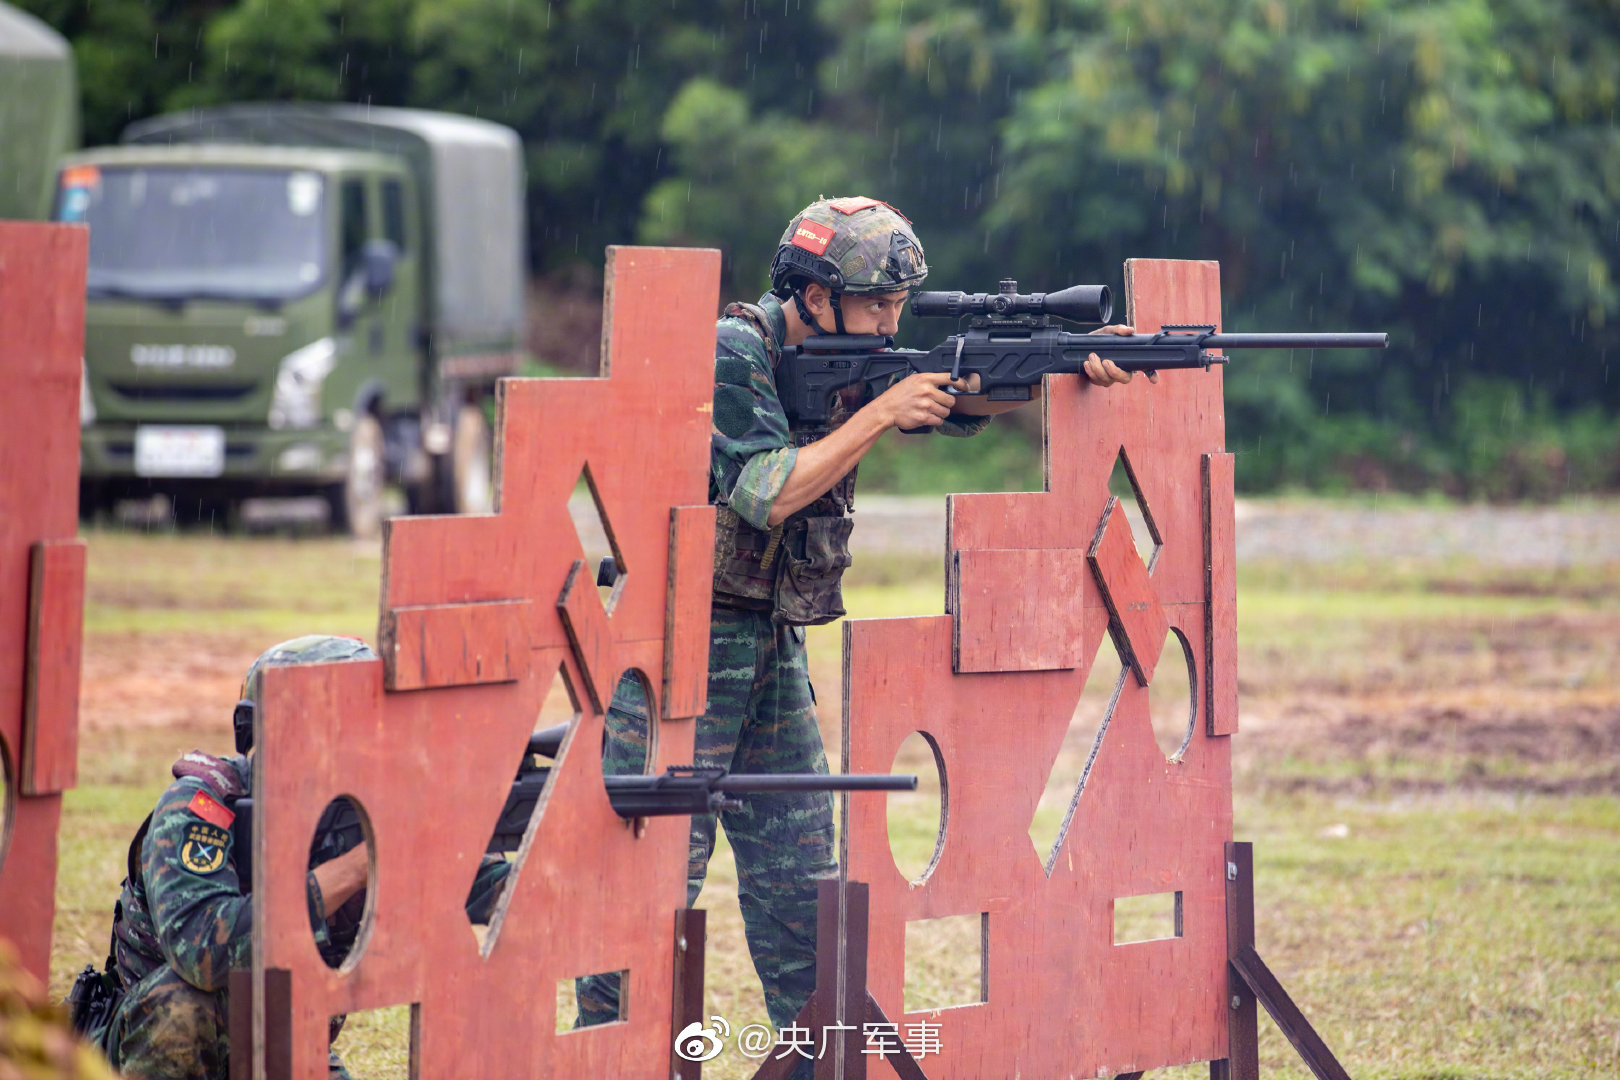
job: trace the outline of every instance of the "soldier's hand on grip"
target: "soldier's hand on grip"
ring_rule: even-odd
[[[944,389],[948,385],[966,393],[969,388],[966,380],[952,380],[949,374],[941,372],[919,372],[911,375],[892,386],[874,402],[883,408],[891,426],[904,430],[913,430],[925,427],[938,427],[952,411],[953,399]]]

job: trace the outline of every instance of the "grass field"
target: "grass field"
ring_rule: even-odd
[[[1620,1068],[1620,566],[1581,566],[1555,573],[1483,565],[1371,564],[1243,566],[1240,576],[1241,727],[1234,743],[1237,837],[1255,842],[1258,933],[1261,952],[1357,1078],[1616,1077]],[[80,786],[66,797],[52,989],[62,995],[76,968],[103,956],[127,839],[167,782],[169,762],[193,745],[225,753],[240,673],[262,647],[285,636],[322,630],[374,638],[379,564],[376,549],[341,540],[91,533]],[[739,1026],[765,1017],[737,915],[735,869],[722,846],[700,904],[711,911],[707,1009]],[[857,566],[848,605],[855,616],[937,613],[942,606],[937,568],[898,561]],[[339,1044],[357,1077],[405,1077],[403,1013],[392,1010],[355,1020]],[[927,863],[938,810],[925,793],[894,804],[890,821],[902,865]],[[838,746],[838,627],[811,631],[811,656],[827,743]],[[949,1001],[958,967],[945,947],[906,993]],[[1268,1076],[1308,1076],[1278,1033],[1263,1021],[1262,1062]],[[1056,780],[1030,828],[1033,840],[1053,835],[1069,792]],[[1103,689],[1089,689],[1055,777],[1077,773],[1087,713]],[[705,1068],[717,1080],[749,1076],[749,1063],[730,1052]],[[1202,1075],[1195,1067],[1158,1075]]]

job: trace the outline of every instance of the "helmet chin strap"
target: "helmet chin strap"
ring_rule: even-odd
[[[828,333],[811,314],[804,299],[802,288],[794,288],[792,296],[798,316],[814,335],[824,335]],[[830,302],[834,315],[836,331],[838,335],[846,335],[840,300],[842,294],[838,291],[830,291]]]

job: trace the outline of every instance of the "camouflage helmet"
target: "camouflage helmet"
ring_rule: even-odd
[[[840,292],[860,293],[897,291],[914,287],[923,281],[928,272],[923,249],[908,219],[891,205],[865,196],[817,200],[794,217],[781,238],[771,269],[772,290],[784,298],[799,292],[795,280],[801,278],[827,286],[836,297]]]
[[[233,721],[237,750],[244,754],[252,747],[254,713],[262,690],[263,674],[267,668],[287,665],[377,659],[376,653],[359,638],[317,634],[303,636],[279,643],[262,652],[252,664],[245,675]]]

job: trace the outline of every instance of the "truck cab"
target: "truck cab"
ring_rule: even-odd
[[[521,235],[500,236],[495,246],[519,252],[499,265],[503,297],[516,297],[516,316],[480,322],[477,342],[457,333],[441,276],[454,270],[445,245],[479,245],[438,214],[439,236],[431,235],[431,185],[446,186],[443,172],[378,138],[373,149],[330,109],[266,106],[214,111],[212,126],[199,126],[197,114],[135,130],[134,143],[70,155],[59,171],[54,218],[90,227],[82,435],[82,505],[91,510],[120,498],[165,492],[183,517],[218,519],[249,495],[325,495],[335,524],[365,536],[379,530],[384,484],[403,483],[415,511],[478,511],[489,507],[489,437],[483,409],[496,377],[515,368],[521,309]],[[314,118],[313,132],[255,131],[241,116]]]

